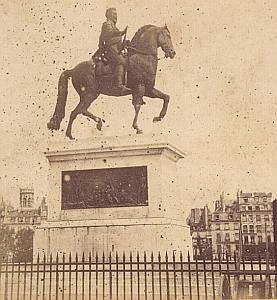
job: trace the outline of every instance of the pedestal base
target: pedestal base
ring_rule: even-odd
[[[87,258],[90,252],[94,258],[97,252],[98,256],[107,255],[117,252],[120,256],[124,252],[128,255],[131,251],[134,255],[138,252],[142,254],[145,252],[149,255],[152,253],[157,256],[160,251],[162,255],[167,251],[172,253],[174,251],[186,253],[191,250],[191,239],[189,231],[189,227],[177,221],[163,218],[149,218],[145,219],[136,219],[100,220],[72,221],[48,222],[36,229],[35,236],[36,243],[33,248],[37,251],[34,255],[38,254],[49,256],[52,252],[53,256],[57,253],[73,254],[73,256],[77,253],[80,258],[84,253]]]
[[[34,240],[34,255],[45,253],[47,256],[59,252],[67,254],[102,254],[129,252],[152,253],[178,251],[187,252],[191,246],[191,239],[188,226],[185,225],[186,212],[186,201],[180,196],[177,169],[177,162],[186,155],[162,137],[149,137],[120,137],[56,145],[45,154],[49,161],[49,185],[48,204],[49,210],[48,221],[36,229]]]

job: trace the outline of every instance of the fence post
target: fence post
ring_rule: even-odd
[[[274,259],[275,263],[275,297],[277,297],[277,200],[276,198],[273,202],[273,218],[274,236],[274,250],[275,255]]]

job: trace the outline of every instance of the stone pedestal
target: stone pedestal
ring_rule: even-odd
[[[92,255],[113,252],[149,252],[182,251],[187,252],[191,246],[191,239],[188,227],[185,223],[186,215],[184,201],[179,194],[177,168],[177,162],[186,155],[168,142],[167,138],[138,136],[130,136],[70,142],[55,145],[45,153],[50,165],[48,202],[49,212],[48,220],[35,230],[34,247],[34,256],[38,253],[47,255],[58,252],[79,254],[91,252]],[[99,177],[92,175],[94,170],[112,170],[126,170],[121,168],[143,168],[146,175],[145,179],[138,176],[137,180],[144,182],[143,187],[144,192],[140,190],[134,194],[136,200],[128,200],[128,194],[122,199],[123,191],[117,193],[117,197],[107,200],[107,205],[103,205],[102,199],[98,199],[91,191],[84,195],[82,190],[75,189],[69,200],[64,196],[68,192],[67,185],[72,173],[78,181],[78,176],[74,172],[87,170],[92,182]],[[107,185],[109,190],[114,189],[113,183],[105,183],[101,181],[99,185]],[[116,189],[121,186],[120,179],[109,179],[115,181]],[[86,200],[86,197],[91,197],[89,209],[85,206]],[[78,199],[79,207],[73,207],[75,195]],[[98,183],[94,183],[94,190],[99,188]],[[104,181],[109,182],[105,176]],[[110,201],[113,207],[109,207]],[[128,202],[128,206],[123,205]]]

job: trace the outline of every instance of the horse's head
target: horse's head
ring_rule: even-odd
[[[171,57],[169,58],[173,59],[176,53],[173,46],[171,39],[170,33],[166,25],[163,27],[162,27],[159,33],[158,38],[158,46],[161,47],[164,52],[166,57]]]

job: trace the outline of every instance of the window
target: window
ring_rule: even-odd
[[[271,243],[271,236],[267,236],[268,243]]]
[[[256,215],[256,221],[259,222],[261,221],[261,215]]]
[[[219,242],[221,241],[221,234],[219,233],[217,233],[216,237],[216,241]]]
[[[228,217],[229,220],[233,220],[234,218],[233,214],[229,214]]]
[[[255,236],[250,236],[251,240],[251,244],[255,244]]]
[[[231,252],[231,245],[226,245],[227,251],[229,255]]]
[[[248,203],[248,198],[245,198],[244,201],[244,203]]]
[[[239,224],[237,223],[234,224],[234,229],[239,229]]]
[[[269,216],[267,215],[265,215],[264,218],[265,221],[269,221]]]
[[[258,236],[258,243],[261,244],[262,242],[262,236]]]
[[[250,225],[249,227],[249,231],[250,233],[254,233],[254,225]]]
[[[239,239],[239,233],[235,233],[234,236],[236,241],[240,240]]]
[[[215,221],[219,221],[220,220],[219,215],[214,215]]]
[[[215,229],[218,230],[220,230],[220,223],[216,223],[215,225]]]
[[[248,210],[251,211],[252,211],[252,206],[248,206]]]
[[[255,206],[255,210],[258,211],[260,211],[260,206]]]
[[[227,230],[229,229],[229,223],[225,223],[224,229]]]
[[[266,202],[267,201],[267,197],[263,197],[263,201]]]
[[[242,214],[242,221],[245,222],[246,222],[246,214]]]
[[[221,245],[217,245],[217,253],[220,254],[221,252]]]
[[[21,223],[23,222],[23,217],[18,217],[18,222]]]
[[[244,236],[244,243],[247,244],[248,244],[249,240],[248,242],[248,236]]]
[[[249,222],[253,222],[253,215],[249,215],[248,218]]]
[[[245,209],[246,211],[245,206],[241,206],[241,211],[245,211]]]
[[[247,233],[248,231],[248,226],[247,225],[243,225],[243,233]]]
[[[230,239],[230,234],[228,233],[226,233],[225,237],[226,238],[224,239],[229,241]]]
[[[261,225],[257,225],[256,228],[257,229],[257,233],[263,232],[262,231],[262,226]]]

